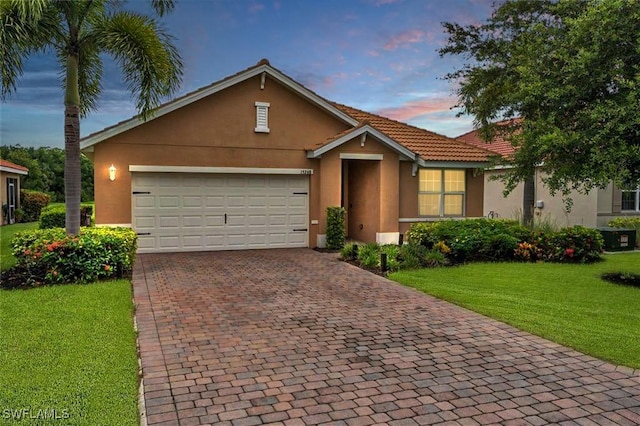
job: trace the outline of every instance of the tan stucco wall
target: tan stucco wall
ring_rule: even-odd
[[[571,211],[567,214],[561,193],[553,197],[542,181],[543,175],[539,170],[536,174],[535,193],[535,200],[544,202],[544,208],[534,210],[535,217],[539,220],[547,220],[561,227],[580,225],[588,227],[597,227],[598,192],[594,191],[587,195],[581,194],[575,191],[570,194],[573,204]],[[523,182],[519,184],[505,199],[502,194],[504,187],[501,181],[491,181],[489,177],[503,173],[499,171],[485,171],[484,215],[488,215],[490,211],[496,212],[502,218],[518,218],[522,216],[522,209],[524,186]]]
[[[130,165],[160,165],[183,166],[296,168],[313,169],[314,173],[310,180],[310,220],[319,220],[320,192],[319,184],[322,174],[319,168],[320,161],[307,159],[305,150],[346,129],[348,126],[290,91],[278,83],[267,78],[264,90],[260,90],[260,77],[255,77],[132,129],[94,146],[93,156],[95,172],[96,224],[131,224],[131,175],[128,170]],[[270,103],[269,114],[270,133],[255,133],[255,105],[256,101]],[[112,163],[119,171],[114,183],[108,180],[108,168]],[[315,246],[318,225],[312,225],[310,229],[309,241]]]

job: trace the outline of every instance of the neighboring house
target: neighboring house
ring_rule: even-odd
[[[587,196],[574,191],[569,195],[573,203],[570,213],[566,211],[562,195],[558,193],[553,197],[542,181],[544,174],[538,169],[535,174],[535,178],[531,180],[531,197],[526,197],[527,183],[521,183],[505,198],[503,194],[504,186],[501,181],[491,180],[493,176],[499,175],[504,172],[499,168],[485,170],[483,214],[491,216],[495,215],[506,218],[521,217],[526,206],[533,210],[535,218],[552,222],[560,226],[582,225],[588,227],[595,227],[606,226],[610,220],[617,217],[640,216],[640,190],[622,191],[613,184],[604,189],[593,190]],[[509,142],[498,137],[494,141],[487,143],[480,139],[477,130],[460,135],[457,139],[469,144],[488,149],[502,156],[507,158],[514,153],[514,148]]]
[[[15,212],[20,206],[20,176],[28,175],[28,168],[19,165],[6,160],[0,159],[0,199],[2,207],[2,225],[16,223],[16,217]]]
[[[326,208],[332,206],[344,206],[347,211],[347,233],[349,238],[365,242],[396,243],[412,223],[444,217],[477,217],[483,214],[483,176],[475,171],[487,165],[489,151],[415,127],[326,100],[262,60],[257,65],[165,104],[146,123],[135,117],[81,139],[81,150],[94,162],[96,215],[96,225],[132,226],[139,235],[139,252],[145,252],[325,246]]]

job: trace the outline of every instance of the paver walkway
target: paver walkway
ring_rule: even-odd
[[[144,383],[146,418],[148,425],[179,425],[216,424],[247,425],[267,424],[304,425],[328,423],[337,425],[496,424],[640,425],[640,376],[638,371],[619,368],[402,286],[338,261],[334,256],[300,249],[180,254],[139,255],[134,272],[134,289]]]

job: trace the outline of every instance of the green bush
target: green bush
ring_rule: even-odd
[[[380,248],[379,244],[375,243],[370,243],[359,246],[357,257],[358,261],[362,267],[370,269],[376,269],[379,265],[379,256]]]
[[[65,227],[66,210],[64,205],[54,205],[43,209],[40,215],[39,226],[40,229],[63,228]]]
[[[20,205],[24,213],[22,220],[25,222],[33,222],[38,221],[42,210],[44,208],[49,204],[51,197],[45,193],[27,190],[20,190]]]
[[[345,216],[346,212],[343,207],[327,207],[327,225],[326,238],[327,248],[334,250],[341,250],[345,243]]]
[[[424,262],[425,266],[433,268],[434,267],[448,266],[449,262],[445,254],[441,251],[436,248],[426,251],[424,258]]]
[[[636,246],[640,249],[640,217],[622,217],[620,218],[612,219],[607,225],[611,227],[621,228],[636,229]]]
[[[407,234],[409,243],[423,246],[430,250],[443,244],[450,249],[450,254],[438,249],[443,256],[455,262],[519,260],[524,261],[546,260],[556,262],[591,262],[599,259],[602,252],[602,237],[597,230],[581,227],[565,228],[555,232],[530,231],[516,221],[488,219],[470,219],[457,221],[453,220],[414,224]]]
[[[128,228],[82,228],[79,236],[67,236],[63,228],[52,228],[17,233],[12,242],[13,255],[17,258],[17,266],[29,272],[30,276],[24,278],[34,284],[90,282],[100,279],[121,277],[132,269],[137,246],[137,237],[135,232]]]
[[[357,245],[357,243],[351,242],[349,242],[344,245],[340,251],[341,259],[347,261],[351,261],[356,260],[357,256],[357,255],[358,254],[354,253],[354,249]]]
[[[413,225],[407,233],[409,244],[423,245],[429,250],[442,241],[451,249],[449,257],[456,262],[475,261],[491,261],[512,259],[519,242],[527,241],[530,237],[531,233],[527,228],[512,220],[486,219],[469,219],[465,220],[450,220],[435,222],[420,223]]]
[[[40,222],[39,227],[41,229],[58,228],[56,227],[64,228],[66,225],[66,207],[63,205],[56,205],[47,207],[43,210],[40,216]],[[92,205],[81,205],[81,226],[90,226],[93,209]]]
[[[405,244],[400,247],[399,254],[398,256],[400,265],[398,269],[417,269],[425,266],[425,258],[427,251],[424,245],[410,244]]]
[[[593,262],[600,259],[603,249],[604,240],[600,232],[596,229],[587,228],[580,226],[562,228],[560,231],[547,235],[540,235],[538,238],[538,245],[542,247],[544,259],[549,261],[556,262],[585,263]]]

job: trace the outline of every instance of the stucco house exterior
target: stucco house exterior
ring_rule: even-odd
[[[0,158],[0,203],[2,207],[2,225],[11,224],[15,223],[16,219],[15,212],[20,206],[20,177],[28,174],[28,168]]]
[[[144,122],[135,117],[83,138],[80,149],[95,163],[95,219],[98,226],[132,226],[139,235],[139,252],[145,252],[300,247],[323,247],[325,243],[327,206],[343,206],[347,211],[346,230],[349,238],[367,242],[396,243],[412,223],[448,217],[475,217],[483,215],[484,176],[478,173],[487,163],[490,151],[416,127],[330,101],[313,92],[262,60],[252,67],[162,105],[152,119]]]
[[[498,168],[490,168],[484,171],[484,186],[483,215],[488,216],[497,215],[498,217],[509,218],[521,216],[525,205],[532,206],[535,217],[563,226],[581,225],[587,227],[599,227],[606,226],[611,219],[618,217],[640,216],[640,193],[638,189],[630,191],[623,191],[612,183],[605,188],[592,191],[586,195],[575,191],[570,194],[573,203],[570,213],[566,211],[562,195],[558,194],[553,196],[543,182],[544,173],[538,169],[532,182],[533,188],[533,194],[530,201],[525,201],[525,183],[521,183],[505,198],[503,194],[504,186],[501,181],[491,180],[495,176],[505,172]],[[475,130],[459,136],[457,140],[493,151],[498,155],[508,158],[515,151],[508,141],[498,138],[489,143],[484,142]]]

